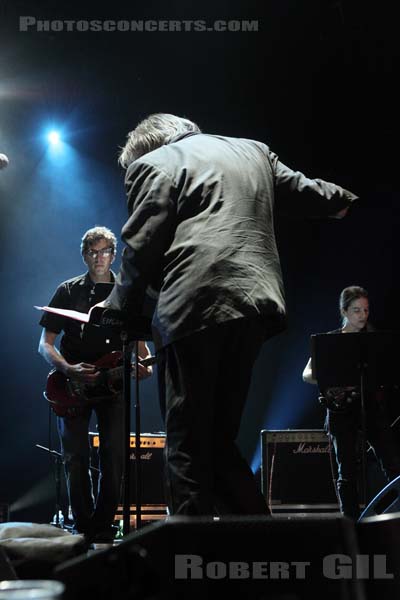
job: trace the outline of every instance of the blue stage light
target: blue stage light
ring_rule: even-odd
[[[59,132],[55,130],[53,130],[48,133],[47,138],[50,144],[54,146],[60,144],[61,140],[61,137]]]

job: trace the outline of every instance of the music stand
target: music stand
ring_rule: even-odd
[[[124,427],[124,462],[123,471],[124,475],[123,482],[123,534],[127,535],[130,531],[130,459],[131,383],[131,366],[132,352],[135,351],[135,373],[139,372],[138,340],[152,341],[151,324],[151,318],[133,315],[110,309],[96,309],[92,312],[90,324],[103,329],[104,333],[111,335],[118,331],[122,342],[123,368]],[[136,375],[135,380],[135,477],[136,499],[136,529],[141,528],[141,492],[142,478],[141,474],[140,439],[141,432],[139,379]]]
[[[400,344],[400,335],[392,332],[362,332],[358,333],[318,334],[311,336],[312,375],[321,390],[331,387],[360,386],[361,410],[362,462],[362,499],[365,506],[366,503],[366,419],[365,406],[367,389],[375,389],[380,386],[393,384],[399,379],[396,371],[395,358]]]

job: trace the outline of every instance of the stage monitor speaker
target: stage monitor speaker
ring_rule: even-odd
[[[377,516],[386,513],[400,512],[400,475],[383,488],[373,499],[367,506],[362,513],[359,518],[360,521],[367,517]]]
[[[364,558],[366,591],[368,600],[396,599],[400,597],[400,512],[396,512],[363,518],[356,526],[360,556]]]
[[[262,465],[261,474],[262,491],[269,505],[272,512],[337,512],[339,508],[333,479],[336,475],[336,466],[334,458],[331,459],[328,435],[322,430],[261,430]]]
[[[164,478],[163,473],[163,452],[165,445],[165,433],[157,432],[159,433],[145,433],[140,436],[140,453],[142,464],[142,496],[141,501],[143,505],[165,506]],[[130,497],[132,506],[136,503],[135,474],[135,455],[134,450],[136,441],[136,436],[131,434],[130,441],[130,445],[132,449],[130,456],[131,476]],[[91,432],[90,437],[93,450],[92,463],[96,467],[98,463],[96,450],[100,447],[99,434]]]
[[[98,550],[65,562],[57,566],[53,572],[53,578],[65,583],[66,589],[63,595],[63,600],[135,600],[162,598],[157,594],[162,590],[156,572],[149,565],[145,551],[132,544],[121,548],[122,544],[106,550]]]
[[[280,516],[273,517],[225,517],[218,520],[202,517],[171,517],[165,521],[149,525],[129,535],[116,547],[105,553],[96,553],[79,563],[66,563],[57,568],[55,576],[66,584],[67,592],[66,600],[80,600],[86,597],[80,585],[97,600],[129,599],[134,600],[216,600],[228,596],[258,600],[307,600],[318,597],[327,600],[365,600],[362,580],[349,573],[349,563],[356,565],[357,546],[354,522],[336,515],[296,517]],[[147,586],[143,574],[145,568],[148,579]]]

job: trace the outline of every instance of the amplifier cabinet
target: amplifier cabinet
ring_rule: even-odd
[[[261,430],[261,450],[262,454],[261,471],[262,492],[266,499],[272,512],[287,511],[334,511],[339,510],[333,479],[336,475],[336,464],[333,456],[331,461],[328,437],[324,430]]]
[[[163,460],[163,453],[165,445],[165,433],[159,432],[155,434],[145,433],[140,436],[140,453],[142,468],[142,496],[141,501],[143,505],[165,505],[164,479]],[[135,462],[136,458],[134,450],[136,443],[136,436],[131,433],[130,444],[132,451],[130,455],[131,478],[130,493],[131,504],[136,504],[135,475]],[[98,460],[96,451],[99,446],[99,437],[97,433],[89,433],[92,449],[92,465],[97,466]]]
[[[141,520],[143,524],[149,524],[156,521],[164,520],[168,515],[167,505],[163,504],[161,505],[149,504],[141,505]],[[113,521],[121,527],[121,532],[123,527],[123,505],[119,505]],[[135,504],[130,504],[130,525],[132,528],[136,528],[136,519],[137,517]]]

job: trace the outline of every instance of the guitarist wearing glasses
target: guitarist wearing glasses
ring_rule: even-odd
[[[57,416],[57,423],[64,460],[69,498],[74,520],[74,529],[80,533],[84,533],[91,542],[112,542],[115,533],[112,525],[120,497],[123,457],[124,422],[121,377],[114,378],[110,375],[122,369],[115,368],[120,358],[121,342],[118,334],[106,334],[101,329],[51,313],[44,313],[40,321],[43,328],[38,351],[53,368],[48,379],[46,394]],[[62,283],[58,287],[50,303],[51,307],[64,308],[87,313],[92,306],[106,297],[116,277],[110,268],[115,258],[117,241],[112,231],[105,227],[94,227],[84,234],[81,244],[82,258],[87,267],[87,272]],[[92,410],[96,415],[100,440],[99,454],[100,464],[99,490],[95,503],[89,466],[90,450],[88,439],[89,426]],[[145,342],[141,341],[139,345],[139,355],[142,360],[151,354]],[[152,368],[139,364],[139,379],[152,375]],[[59,350],[55,345],[57,337],[62,333]]]

